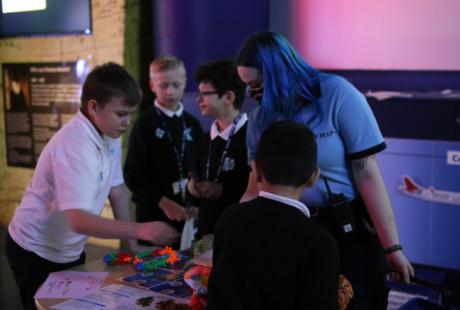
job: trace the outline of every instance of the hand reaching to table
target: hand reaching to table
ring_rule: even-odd
[[[170,245],[177,241],[180,236],[179,232],[174,228],[170,225],[164,222],[158,221],[154,221],[152,222],[140,223],[138,234],[139,235],[138,239],[149,241],[156,245]]]
[[[186,211],[184,207],[172,200],[164,196],[163,196],[159,203],[159,206],[163,211],[168,218],[169,219],[175,221],[184,221],[187,217]]]

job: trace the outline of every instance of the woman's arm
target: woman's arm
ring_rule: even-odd
[[[375,227],[380,241],[384,248],[388,248],[400,242],[398,233],[391,205],[375,156],[371,156],[351,161],[351,165],[355,181],[358,189],[363,199],[370,216]],[[408,284],[410,275],[414,276],[414,270],[400,249],[385,255],[393,271],[392,277],[396,279],[401,279]]]

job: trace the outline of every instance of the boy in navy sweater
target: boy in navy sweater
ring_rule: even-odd
[[[124,174],[127,186],[132,192],[132,199],[136,206],[136,218],[138,222],[159,221],[171,224],[177,231],[181,232],[187,215],[185,207],[187,202],[186,186],[190,172],[197,170],[200,161],[198,153],[203,139],[203,134],[200,123],[192,115],[185,111],[181,102],[186,84],[186,72],[182,61],[173,56],[163,56],[154,60],[150,66],[150,86],[156,97],[154,104],[138,119],[131,133],[126,161],[124,167]],[[153,245],[144,241],[138,241],[142,245]]]
[[[217,118],[212,124],[209,132],[205,135],[204,152],[204,170],[201,174],[200,182],[195,181],[189,183],[189,191],[196,197],[202,198],[199,203],[198,231],[196,237],[200,238],[204,235],[214,233],[215,226],[221,214],[227,206],[238,202],[244,192],[248,180],[249,170],[247,159],[246,138],[247,114],[239,112],[245,97],[245,86],[239,78],[233,62],[229,60],[221,60],[208,63],[199,67],[194,78],[199,84],[199,94],[197,101],[203,116],[212,116]]]
[[[310,215],[308,208],[298,200],[306,187],[311,187],[316,181],[319,175],[317,164],[317,148],[314,136],[308,128],[301,124],[283,120],[270,125],[262,135],[257,148],[255,159],[256,175],[260,191],[257,199],[229,207],[221,217],[216,229],[213,257],[213,266],[208,289],[208,310],[221,309],[338,309],[339,262],[337,249],[333,238],[320,226],[309,219]]]

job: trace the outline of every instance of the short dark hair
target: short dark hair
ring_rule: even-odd
[[[195,81],[199,83],[205,82],[206,83],[211,83],[215,87],[218,92],[219,96],[221,96],[228,91],[232,91],[235,95],[235,100],[233,104],[238,111],[241,107],[245,98],[245,84],[240,79],[233,61],[225,59],[226,60],[219,60],[206,63],[201,65],[197,70],[195,76]]]
[[[264,179],[269,183],[275,185],[281,185],[297,187],[306,184],[314,172],[317,166],[317,146],[314,134],[309,128],[302,124],[292,121],[281,121],[273,123],[262,134],[256,150],[255,161],[257,171],[262,173]]]
[[[81,107],[83,111],[86,111],[88,102],[93,99],[102,107],[113,98],[124,98],[126,104],[130,106],[136,106],[140,101],[142,97],[142,92],[138,84],[128,72],[120,65],[112,62],[109,62],[104,64],[97,66],[89,73],[84,82],[81,97]]]

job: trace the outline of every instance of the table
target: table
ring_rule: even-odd
[[[104,263],[102,259],[93,261],[71,268],[70,270],[78,271],[93,272],[108,272],[108,275],[104,282],[103,286],[105,286],[116,283],[121,284],[119,278],[133,273],[133,269],[131,265],[112,266],[108,266]],[[52,299],[45,298],[47,299],[36,299],[35,302],[38,309],[48,309],[52,306],[63,302],[68,299],[60,299],[56,298]],[[123,285],[130,285],[129,283],[124,283],[123,281]],[[132,286],[136,287],[135,285],[131,285]]]

